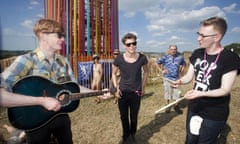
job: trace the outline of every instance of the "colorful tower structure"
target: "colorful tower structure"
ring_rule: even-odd
[[[118,0],[44,0],[44,14],[46,18],[54,19],[62,23],[66,35],[65,38],[65,43],[61,52],[60,53],[68,57],[72,65],[75,75],[78,79],[80,83],[88,86],[90,80],[92,68],[92,54],[98,54],[102,60],[104,71],[104,75],[103,80],[105,84],[109,82],[111,70],[112,55],[114,50],[119,48],[118,6]],[[108,87],[106,84],[102,87]]]

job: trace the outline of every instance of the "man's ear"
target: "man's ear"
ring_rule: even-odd
[[[44,33],[40,32],[39,33],[39,39],[45,41],[46,41],[46,35]]]
[[[215,37],[215,41],[217,42],[221,41],[222,37],[223,38],[222,34],[217,34]]]

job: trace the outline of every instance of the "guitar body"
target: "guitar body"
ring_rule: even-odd
[[[44,108],[41,106],[28,106],[8,108],[8,117],[11,124],[16,128],[28,131],[32,131],[37,129],[43,126],[60,114],[66,114],[66,113],[74,111],[79,105],[80,100],[74,100],[70,97],[71,93],[79,93],[80,89],[77,83],[73,82],[67,82],[59,84],[51,82],[49,80],[39,76],[30,76],[24,78],[20,80],[15,84],[13,88],[13,92],[20,94],[29,95],[39,97],[46,96],[55,98],[59,100],[62,106],[60,110],[57,112],[49,111]]]

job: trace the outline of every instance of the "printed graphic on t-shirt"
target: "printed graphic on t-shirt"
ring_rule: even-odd
[[[199,71],[197,72],[195,80],[196,80],[194,88],[196,90],[207,91],[208,89],[209,83],[210,85],[210,80],[212,76],[212,73],[211,72],[217,68],[217,64],[216,64],[213,62],[210,63],[205,60],[197,59],[195,63],[194,64],[195,69],[197,66]]]

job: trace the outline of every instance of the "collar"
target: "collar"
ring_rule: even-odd
[[[36,48],[34,51],[34,52],[38,58],[40,62],[41,61],[48,60],[47,56],[46,56],[40,48]],[[57,60],[58,58],[57,54],[55,53],[53,57],[54,60]]]

